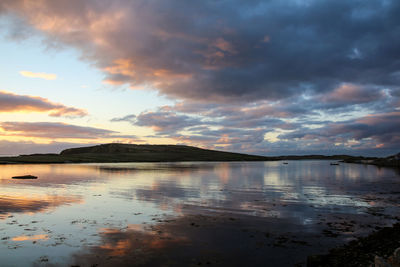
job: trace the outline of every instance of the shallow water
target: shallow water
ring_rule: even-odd
[[[231,253],[236,253],[240,259],[253,265],[271,265],[291,266],[296,263],[304,265],[307,254],[325,252],[332,247],[398,221],[400,212],[400,174],[396,170],[365,165],[350,164],[330,165],[330,161],[288,161],[288,165],[277,162],[243,162],[129,163],[95,164],[0,165],[0,254],[1,266],[69,266],[74,264],[83,266],[132,265],[197,265],[202,264],[223,265],[235,260]],[[38,176],[38,180],[12,180],[12,176],[28,174]],[[185,258],[180,255],[182,249],[186,249]]]

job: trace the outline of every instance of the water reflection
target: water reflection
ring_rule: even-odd
[[[12,241],[30,241],[43,240],[47,240],[49,238],[48,235],[42,234],[40,235],[36,235],[28,236],[24,235],[18,236],[12,238]]]
[[[54,187],[61,187],[65,185],[88,183],[94,181],[98,183],[105,180],[107,176],[102,175],[99,170],[95,167],[88,165],[73,164],[69,165],[57,164],[48,164],[44,165],[40,164],[36,165],[0,165],[0,183],[3,185],[20,187],[25,185],[43,187],[47,186]],[[11,176],[26,175],[31,174],[40,178],[36,180],[19,180],[11,179]]]
[[[83,203],[83,198],[79,196],[69,196],[47,195],[40,195],[32,196],[18,195],[18,192],[13,195],[0,195],[0,219],[3,219],[14,213],[27,213],[29,214],[48,211],[62,205],[68,205],[74,203]]]
[[[245,258],[260,247],[263,252],[254,257],[254,263],[268,259],[282,265],[295,264],[286,260],[289,246],[294,258],[300,260],[306,253],[320,250],[321,237],[327,248],[352,237],[369,231],[376,226],[384,226],[397,220],[393,214],[399,214],[400,192],[399,174],[391,169],[352,164],[329,165],[330,161],[289,161],[287,165],[277,162],[262,162],[144,163],[17,165],[0,165],[0,181],[2,188],[0,202],[0,257],[12,266],[21,266],[46,263],[60,265],[75,264],[86,265],[95,264],[99,257],[111,265],[115,263],[160,263],[163,259],[171,265],[178,260],[175,254],[186,248],[189,256],[179,263],[197,264],[191,260],[199,261],[204,264],[208,261],[222,264],[230,261],[224,253],[231,254],[240,243],[248,245],[237,253]],[[36,180],[12,180],[11,176],[29,174],[40,177]],[[210,247],[211,252],[199,253],[199,247]],[[299,233],[303,234],[288,237],[288,233]],[[76,252],[85,249],[81,254]]]

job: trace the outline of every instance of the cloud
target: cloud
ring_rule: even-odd
[[[32,78],[39,78],[47,80],[55,80],[57,79],[57,75],[56,74],[44,73],[37,73],[29,71],[21,71],[19,72],[22,76]]]
[[[82,52],[82,57],[105,74],[104,82],[114,85],[128,85],[133,89],[152,89],[177,101],[176,105],[143,112],[137,116],[129,115],[111,121],[126,121],[134,125],[153,128],[156,136],[171,137],[180,142],[194,142],[205,146],[218,145],[251,151],[263,151],[299,149],[313,151],[327,151],[346,148],[371,149],[396,145],[396,131],[387,121],[397,122],[396,112],[400,109],[400,61],[396,59],[400,53],[400,3],[394,0],[382,1],[367,0],[363,1],[301,1],[283,0],[261,1],[208,1],[184,2],[174,0],[137,1],[110,0],[82,1],[39,1],[5,0],[0,2],[0,13],[10,18],[9,35],[14,36],[26,36],[26,31],[39,32],[44,36],[46,44],[73,47]],[[262,140],[268,133],[277,136],[275,142]],[[368,129],[371,127],[382,127],[382,131]],[[351,143],[353,139],[360,143]]]
[[[14,156],[23,154],[42,153],[58,153],[66,149],[74,147],[81,147],[93,145],[94,144],[81,143],[59,142],[54,141],[47,144],[37,143],[30,141],[20,141],[16,142],[14,141],[0,140],[0,155],[12,155]]]
[[[143,112],[137,116],[136,122],[134,124],[139,126],[143,126],[150,127],[155,131],[161,134],[170,134],[184,129],[187,127],[202,124],[201,120],[185,115],[180,115],[173,112],[163,111],[162,109],[155,112],[147,111],[149,112]]]
[[[146,111],[139,114],[133,124],[140,126],[152,127],[158,132],[167,132],[174,133],[188,128],[192,129],[204,126],[218,128],[225,127],[235,129],[274,128],[286,129],[295,127],[296,123],[285,121],[301,113],[312,113],[300,107],[283,106],[279,103],[259,102],[239,106],[227,105],[201,104],[186,101],[177,103],[173,106],[164,106],[154,111]]]
[[[3,135],[10,136],[37,137],[41,138],[58,139],[88,139],[111,138],[136,138],[135,136],[123,135],[118,135],[118,132],[109,130],[91,127],[78,126],[64,123],[52,122],[0,122],[0,128],[4,131]]]
[[[128,115],[127,115],[123,117],[114,118],[109,121],[113,122],[127,122],[134,123],[136,120],[136,115],[132,114]]]
[[[396,12],[400,10],[400,4],[396,1],[312,1],[303,6],[296,1],[239,1],[228,2],[203,1],[183,4],[179,1],[110,1],[105,0],[91,1],[55,1],[46,0],[35,3],[14,0],[2,2],[0,10],[5,14],[16,16],[22,21],[45,34],[49,41],[73,46],[81,50],[85,58],[93,62],[107,74],[106,81],[115,84],[129,83],[133,88],[150,86],[169,96],[187,99],[226,101],[252,101],[258,99],[281,99],[307,92],[320,93],[332,91],[341,83],[364,83],[377,86],[391,86],[399,84],[399,77],[392,74],[399,70],[399,63],[393,59],[399,54],[400,35],[396,26],[400,22]]]
[[[339,86],[332,91],[326,94],[320,96],[318,99],[331,108],[332,105],[340,105],[345,106],[343,105],[357,104],[368,103],[378,101],[385,97],[383,90],[379,88],[368,86],[363,86],[354,84],[344,83]]]
[[[280,136],[281,139],[294,140],[313,140],[317,143],[336,144],[334,143],[345,144],[349,147],[361,147],[365,149],[370,148],[386,148],[394,150],[400,149],[400,130],[397,126],[400,122],[400,112],[392,112],[390,113],[372,114],[359,118],[337,123],[331,123],[315,129],[303,128],[298,129],[290,133],[284,134]]]
[[[264,136],[266,133],[276,129],[292,129],[294,124],[270,117],[270,108],[264,112],[260,109],[255,109],[248,107],[216,107],[212,108],[206,104],[207,109],[198,104],[195,108],[189,104],[188,107],[180,103],[174,106],[164,106],[154,111],[147,111],[140,113],[132,124],[139,126],[149,127],[153,129],[156,135],[168,137],[174,139],[179,143],[187,144],[209,148],[214,148],[235,151],[245,151],[251,150],[251,147],[264,141]],[[186,114],[181,112],[186,111]]]
[[[173,138],[179,143],[226,150],[251,153],[282,155],[283,150],[291,154],[307,153],[345,153],[355,154],[350,149],[375,155],[380,154],[374,151],[380,147],[382,153],[394,153],[396,149],[400,149],[399,131],[397,126],[399,122],[399,112],[390,112],[375,114],[354,116],[350,119],[342,114],[348,114],[348,110],[341,112],[341,104],[336,107],[330,105],[329,112],[337,111],[335,119],[338,121],[316,119],[315,116],[320,117],[315,109],[323,112],[326,107],[319,102],[315,99],[302,100],[305,107],[296,106],[300,102],[288,103],[281,106],[280,102],[275,103],[261,102],[240,106],[224,105],[214,106],[209,104],[201,105],[194,105],[179,103],[173,106],[164,106],[155,111],[147,111],[139,114],[133,124],[139,126],[151,127],[157,135]],[[348,95],[344,101],[354,101]],[[365,96],[366,105],[371,105]],[[357,105],[365,100],[361,100],[356,102]]]
[[[0,91],[0,113],[5,112],[48,112],[50,116],[57,117],[63,116],[64,117],[82,117],[87,115],[87,112],[84,110],[66,106],[61,104],[51,102],[45,98],[33,96],[21,95],[14,94],[10,92]]]

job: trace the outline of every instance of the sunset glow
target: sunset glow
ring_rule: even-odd
[[[341,154],[383,156],[396,154],[400,147],[400,96],[398,12],[399,6],[396,1],[235,1],[231,3],[210,1],[187,3],[176,1],[49,1],[0,0],[0,53],[2,59],[0,89],[0,154],[35,153],[39,151],[59,152],[63,149],[83,145],[115,142],[145,144],[185,144],[206,148],[266,155],[305,154]]]

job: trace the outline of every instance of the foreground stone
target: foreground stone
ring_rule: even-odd
[[[22,176],[13,176],[12,179],[35,179],[39,178],[37,176],[29,175],[24,175]]]

